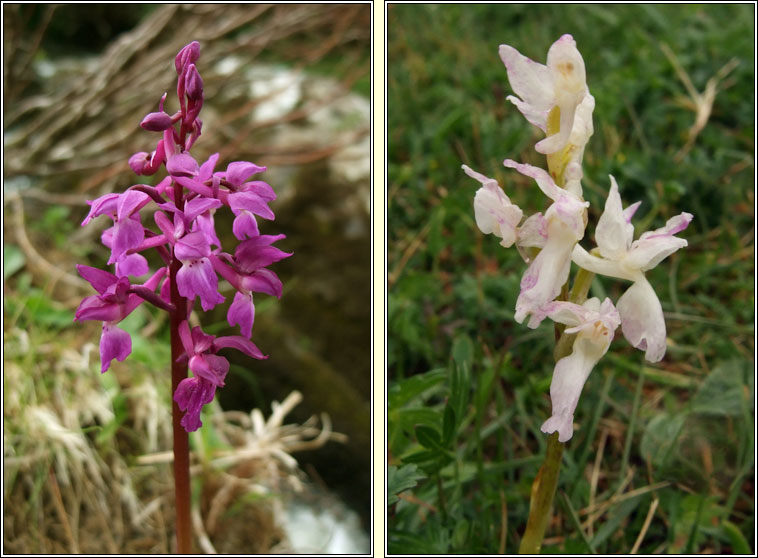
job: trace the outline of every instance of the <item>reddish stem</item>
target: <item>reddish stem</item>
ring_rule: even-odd
[[[183,413],[172,396],[172,413],[173,423],[174,453],[175,502],[176,522],[177,552],[181,554],[191,554],[191,542],[192,538],[190,512],[190,486],[188,433],[180,423]],[[172,248],[172,257],[169,273],[171,302],[175,309],[170,315],[170,325],[172,369],[172,395],[176,392],[180,382],[187,377],[187,363],[180,364],[176,360],[185,352],[179,334],[179,325],[187,316],[187,300],[179,294],[176,281],[176,276],[181,266],[181,262],[174,257]],[[176,205],[181,211],[183,208],[182,189],[180,184],[174,184]]]

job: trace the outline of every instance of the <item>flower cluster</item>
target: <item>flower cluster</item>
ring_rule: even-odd
[[[158,111],[148,114],[140,124],[143,129],[162,134],[153,152],[138,152],[129,159],[129,166],[138,175],[154,175],[163,165],[168,175],[156,185],[135,184],[122,193],[110,193],[90,202],[90,210],[82,225],[104,214],[114,223],[102,233],[101,241],[110,251],[109,265],[114,265],[114,273],[82,265],[77,266],[80,273],[99,293],[83,300],[76,313],[75,321],[96,320],[103,322],[100,346],[101,371],[105,373],[113,359],[123,361],[131,352],[131,337],[117,324],[145,301],[180,317],[179,333],[189,368],[195,376],[182,380],[174,395],[175,401],[185,413],[181,423],[187,431],[195,431],[201,424],[199,417],[202,406],[213,399],[216,388],[222,386],[230,363],[216,352],[229,346],[257,359],[268,358],[250,341],[255,314],[253,292],[281,297],[282,283],[267,266],[292,255],[272,246],[285,235],[260,235],[256,217],[273,221],[274,215],[268,204],[277,197],[270,185],[254,177],[267,169],[246,161],[230,162],[224,171],[215,171],[220,154],[211,155],[204,163],[198,163],[188,151],[201,135],[202,123],[198,117],[204,101],[203,82],[195,65],[200,55],[200,44],[194,41],[179,51],[175,59],[179,110],[171,115],[164,111],[165,93],[160,100]],[[219,291],[219,274],[237,290],[227,311],[229,326],[239,326],[240,335],[214,338],[197,327],[190,331],[188,320],[196,298],[205,312],[226,301]],[[215,229],[214,212],[225,205],[234,213],[233,234],[240,242],[231,254],[224,251]],[[150,273],[148,262],[142,253],[149,249],[156,249],[163,265],[141,284],[133,280]],[[152,214],[153,229],[140,212],[152,202],[157,206]],[[178,296],[172,297],[172,279],[176,287]]]
[[[530,123],[540,128],[547,136],[535,145],[536,151],[546,155],[549,172],[540,168],[506,159],[503,164],[534,180],[540,190],[553,201],[544,214],[538,213],[522,221],[523,211],[509,199],[497,182],[463,165],[463,171],[482,184],[474,199],[476,225],[483,233],[498,236],[504,248],[515,244],[528,265],[516,303],[515,320],[521,324],[528,316],[527,326],[534,329],[547,317],[568,327],[564,333],[576,334],[571,354],[556,362],[550,391],[553,408],[552,415],[541,427],[544,433],[559,432],[559,441],[564,442],[572,437],[574,412],[583,386],[593,367],[607,351],[619,323],[626,339],[635,347],[645,351],[645,358],[652,362],[660,361],[665,354],[666,330],[661,303],[644,274],[688,242],[673,235],[685,230],[693,216],[684,212],[668,221],[664,227],[643,233],[635,242],[631,219],[641,202],[623,208],[615,179],[610,175],[611,185],[604,211],[595,229],[597,248],[588,253],[580,244],[585,232],[589,203],[584,201],[581,182],[584,149],[593,132],[592,113],[596,102],[587,87],[584,62],[571,35],[565,34],[549,48],[546,65],[532,61],[510,46],[502,44],[499,51],[515,95],[507,97]],[[555,300],[568,280],[572,261],[584,270],[633,282],[615,305],[607,297],[602,303],[594,297],[581,304]]]

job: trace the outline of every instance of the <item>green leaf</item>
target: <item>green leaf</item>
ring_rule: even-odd
[[[390,409],[398,408],[414,399],[444,380],[447,375],[446,369],[436,369],[425,373],[412,376],[395,384],[388,389],[388,405]]]
[[[465,519],[460,519],[456,524],[453,530],[451,538],[451,546],[456,549],[463,549],[467,539],[469,531],[469,522]]]
[[[751,549],[750,545],[737,525],[725,519],[721,524],[722,529],[725,533],[731,544],[732,550],[731,554],[754,554]]]
[[[413,488],[417,485],[419,480],[426,478],[425,474],[419,470],[417,465],[413,464],[407,464],[399,468],[395,466],[389,466],[387,471],[388,501],[388,506],[393,504],[399,500],[397,495],[402,492]]]
[[[463,366],[469,369],[473,360],[473,354],[474,350],[472,341],[467,335],[461,334],[456,337],[453,343],[452,353],[453,359],[458,365]]]
[[[26,262],[24,254],[17,246],[10,244],[3,244],[3,278],[6,280],[18,271],[23,268]]]
[[[693,411],[698,413],[723,416],[738,416],[743,414],[743,405],[748,405],[751,410],[753,406],[754,379],[751,364],[743,360],[736,359],[722,363],[711,371],[702,384],[693,398],[692,405]]]
[[[406,408],[397,411],[393,411],[389,413],[390,418],[388,426],[393,429],[399,429],[410,433],[418,424],[434,425],[439,424],[439,410],[428,408]]]
[[[430,427],[421,425],[421,426],[416,427],[416,433],[419,443],[426,448],[436,450],[440,450],[444,449],[442,446],[442,440],[438,431]]]
[[[624,501],[614,508],[609,517],[608,521],[599,528],[591,542],[591,546],[597,548],[619,528],[624,519],[632,513],[639,505],[643,495],[640,495]]]
[[[443,431],[442,436],[444,446],[449,446],[454,440],[456,433],[456,419],[454,411],[449,402],[445,408],[443,416]]]
[[[685,424],[686,416],[684,413],[680,413],[672,415],[665,413],[654,416],[646,426],[640,442],[640,452],[642,456],[650,460],[654,465],[659,466],[663,465],[669,460],[676,448],[678,438]]]

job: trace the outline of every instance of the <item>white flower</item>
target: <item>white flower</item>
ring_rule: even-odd
[[[477,192],[474,200],[475,218],[477,226],[483,234],[493,234],[502,239],[500,244],[506,248],[511,246],[516,240],[516,228],[523,215],[522,209],[511,203],[509,198],[495,180],[487,177],[473,170],[466,165],[462,165],[464,172],[469,176],[479,181],[483,185]]]
[[[547,433],[559,432],[559,442],[567,442],[573,436],[573,416],[583,387],[594,366],[607,351],[620,321],[619,313],[608,298],[601,304],[598,298],[591,298],[582,305],[560,301],[549,303],[541,311],[555,321],[570,326],[564,333],[577,333],[571,355],[562,358],[556,363],[551,384],[550,393],[552,405],[552,415],[541,427],[542,432]]]
[[[653,268],[669,255],[688,244],[686,240],[673,236],[688,226],[694,216],[685,212],[668,220],[664,227],[643,233],[638,240],[632,242],[634,230],[631,219],[640,201],[623,210],[616,180],[610,175],[611,187],[603,213],[596,228],[595,238],[600,256],[591,255],[578,244],[573,250],[573,261],[583,268],[595,273],[633,281],[632,285],[617,302],[624,337],[635,347],[646,351],[645,358],[651,362],[658,362],[664,357],[666,346],[666,328],[660,301],[645,277],[644,272]]]
[[[567,281],[570,269],[572,251],[577,241],[583,237],[585,226],[585,211],[589,204],[572,193],[557,186],[548,173],[540,168],[506,159],[504,165],[534,179],[540,188],[553,202],[542,217],[531,216],[523,225],[523,240],[537,246],[541,244],[541,250],[530,264],[521,281],[521,291],[516,304],[515,320],[520,324],[528,314],[532,315],[527,325],[531,328],[536,328],[544,317],[538,310],[557,297],[563,285]]]
[[[592,132],[591,114],[594,107],[594,100],[588,92],[584,62],[571,35],[565,34],[550,47],[547,57],[547,66],[537,63],[519,53],[516,49],[508,45],[501,45],[499,49],[500,56],[506,67],[511,87],[520,98],[513,96],[507,97],[531,123],[547,133],[547,119],[550,112],[556,105],[560,110],[560,131],[538,142],[534,148],[539,152],[545,154],[555,153],[565,147],[574,133],[574,140],[582,143],[575,144],[582,150]],[[578,111],[578,107],[584,102],[582,111]]]

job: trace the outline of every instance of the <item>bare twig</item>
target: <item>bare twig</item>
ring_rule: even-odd
[[[738,58],[733,58],[728,62],[712,77],[707,81],[705,90],[702,94],[697,91],[688,75],[679,62],[678,58],[667,44],[661,42],[660,47],[664,54],[668,58],[680,80],[689,94],[689,99],[683,99],[682,104],[696,113],[695,121],[689,131],[686,143],[675,156],[675,161],[681,161],[693,146],[697,137],[709,120],[720,82],[726,78],[739,64]],[[732,84],[727,84],[723,89]]]

